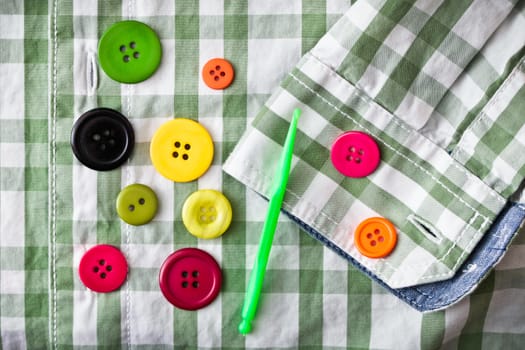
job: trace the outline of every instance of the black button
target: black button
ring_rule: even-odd
[[[71,144],[73,152],[79,161],[89,168],[96,170],[111,170],[116,168],[125,162],[131,153],[134,145],[134,133],[131,125],[127,118],[120,113],[114,110],[106,108],[98,108],[85,112],[77,121],[73,127],[71,137]]]

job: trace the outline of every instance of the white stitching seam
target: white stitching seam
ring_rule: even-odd
[[[57,206],[56,183],[56,130],[57,108],[57,63],[58,41],[57,16],[58,16],[58,0],[54,0],[53,7],[53,47],[52,62],[53,75],[52,82],[53,96],[52,100],[51,133],[52,137],[51,142],[50,158],[51,176],[51,238],[51,257],[52,264],[51,268],[52,280],[52,326],[50,329],[52,342],[51,346],[58,350],[58,333],[57,286],[57,272],[56,268],[57,264],[56,243],[57,236],[56,233],[56,220]]]
[[[320,62],[320,61],[317,57],[310,53],[309,55],[313,58],[312,62],[334,79],[338,81],[339,84],[350,84],[328,67]],[[348,118],[361,127],[366,130],[366,129],[358,123],[355,119],[341,111],[324,98],[304,84],[301,80],[291,73],[289,75],[310,91],[319,97],[326,103],[333,107],[337,111],[348,117]],[[389,118],[391,114],[379,107],[379,112],[383,114],[398,127],[411,134],[415,131],[406,127],[403,122],[402,122],[396,118]],[[450,163],[454,167],[470,180],[482,181],[455,162]],[[365,103],[377,105],[376,102],[371,99],[366,95],[363,96],[361,91],[358,86],[355,86],[356,91],[355,96]],[[492,191],[488,191],[488,194],[496,199],[500,203],[504,204],[505,200],[496,193]],[[384,144],[388,146],[386,142],[382,140]],[[488,187],[490,186],[484,184]]]

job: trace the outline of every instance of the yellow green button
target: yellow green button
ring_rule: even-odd
[[[214,151],[213,141],[207,130],[199,123],[189,119],[181,118],[177,118],[167,122],[159,127],[155,133],[150,144],[150,157],[155,168],[160,174],[169,179],[176,182],[187,182],[195,180],[204,174],[212,163]]]
[[[100,64],[105,73],[112,79],[122,83],[137,83],[145,80],[151,76],[157,69],[161,62],[162,50],[160,41],[157,35],[153,29],[144,23],[136,21],[120,21],[108,28],[99,41],[98,54]]]
[[[157,196],[153,190],[147,186],[142,184],[133,184],[122,189],[117,198],[116,206],[119,217],[128,224],[137,226],[145,224],[151,221],[156,214],[158,206]]]
[[[182,209],[182,220],[187,230],[193,235],[199,238],[206,239],[212,239],[220,236],[229,228],[232,218],[232,210],[230,202],[221,192],[214,190],[200,190],[191,194],[186,200]]]

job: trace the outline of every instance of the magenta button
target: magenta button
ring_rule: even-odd
[[[126,278],[128,270],[128,265],[126,259],[119,249],[110,245],[97,245],[87,251],[81,259],[79,266],[79,275],[81,280],[86,287],[96,292],[105,293],[113,291],[119,288],[124,282]]]
[[[349,131],[340,135],[335,141],[332,146],[331,153],[331,159],[334,166],[339,172],[346,176],[354,178],[364,177],[372,173],[378,167],[380,160],[380,151],[374,139],[367,134],[359,131]]]
[[[194,310],[202,308],[211,303],[218,296],[221,286],[222,276],[220,267],[212,256],[206,252],[195,248],[185,248],[172,253],[165,261],[160,270],[159,282],[161,291],[167,300],[176,307],[187,310]]]

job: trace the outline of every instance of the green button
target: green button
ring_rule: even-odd
[[[99,61],[102,68],[107,75],[114,80],[123,83],[138,83],[150,77],[157,69],[161,61],[162,51],[160,40],[152,28],[141,22],[135,21],[122,21],[114,24],[105,32],[100,40],[98,50]]]
[[[136,226],[145,224],[151,221],[157,212],[158,202],[155,192],[147,186],[140,184],[133,184],[124,188],[118,195],[116,204],[117,212],[120,218],[127,223]]]

